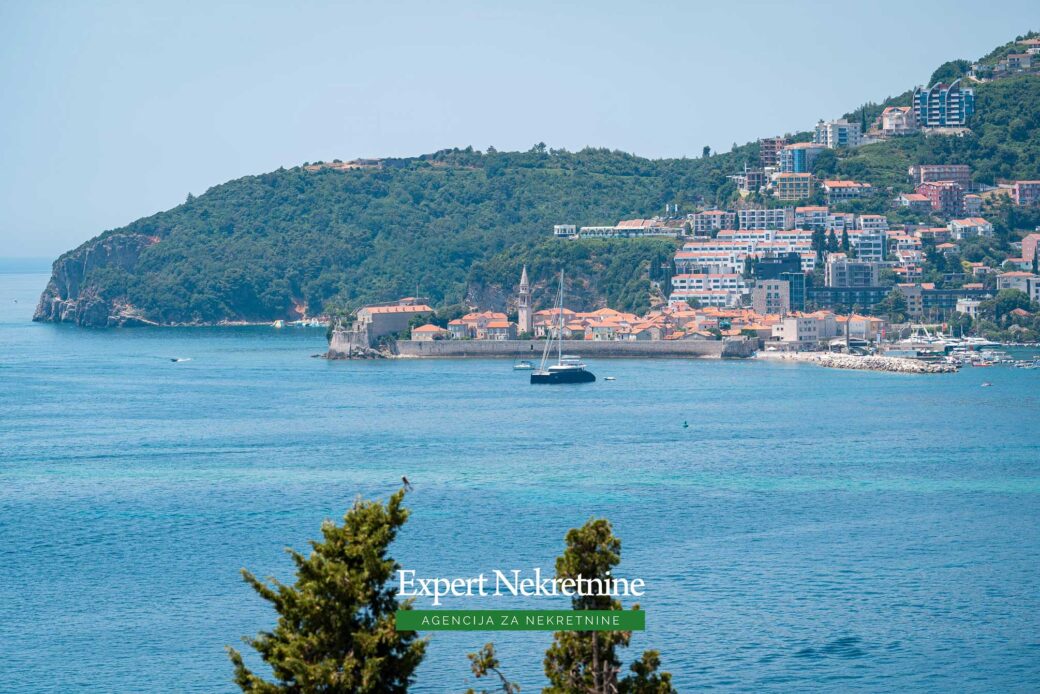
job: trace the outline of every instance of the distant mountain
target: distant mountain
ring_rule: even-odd
[[[318,315],[330,304],[343,307],[419,294],[438,306],[468,302],[504,308],[524,262],[529,262],[534,285],[545,284],[562,263],[575,268],[568,295],[577,309],[610,304],[631,311],[645,308],[669,242],[558,242],[550,238],[554,223],[613,224],[621,219],[663,213],[667,203],[689,212],[698,204],[728,204],[737,194],[728,176],[757,161],[758,145],[753,143],[707,158],[650,160],[611,150],[556,151],[539,144],[526,152],[447,150],[414,158],[308,165],[238,179],[215,187],[177,207],[106,232],[58,258],[34,319],[92,326],[135,324],[211,324],[233,321],[266,321]],[[1040,178],[1040,77],[1021,77],[976,85],[977,115],[971,124],[974,134],[962,138],[913,136],[865,146],[827,161],[824,173],[858,179],[895,190],[907,190],[906,168],[912,163],[969,163],[980,182],[991,183],[999,178]],[[872,119],[884,105],[908,104],[910,92],[880,104],[866,104],[849,116]],[[777,134],[764,122],[762,135]]]

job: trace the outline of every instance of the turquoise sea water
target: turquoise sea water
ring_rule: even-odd
[[[324,518],[339,518],[355,496],[387,496],[405,473],[415,485],[412,517],[393,551],[400,563],[426,576],[467,576],[497,568],[551,568],[567,530],[593,516],[609,516],[623,542],[622,575],[646,579],[647,632],[635,635],[626,663],[645,648],[658,648],[680,691],[709,688],[757,691],[1037,691],[1040,681],[1040,371],[989,368],[931,377],[828,370],[804,365],[709,361],[598,361],[589,367],[618,380],[577,387],[536,388],[502,361],[327,362],[309,357],[324,348],[323,330],[253,328],[88,330],[28,322],[45,276],[0,276],[0,691],[232,691],[224,646],[274,624],[273,612],[239,579],[239,568],[292,580],[286,545],[304,549]],[[475,685],[464,654],[494,638],[506,672],[530,693],[542,686],[541,661],[550,633],[437,633],[417,677],[416,692],[458,692]],[[449,601],[445,607],[566,607],[562,601]]]

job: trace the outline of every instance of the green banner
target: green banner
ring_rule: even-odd
[[[645,631],[645,612],[641,610],[398,610],[396,614],[396,630],[401,631],[578,631]]]

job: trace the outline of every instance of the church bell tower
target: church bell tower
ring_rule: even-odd
[[[530,289],[526,266],[524,264],[521,277],[517,302],[518,316],[518,331],[530,335],[533,330],[533,324],[530,299]]]

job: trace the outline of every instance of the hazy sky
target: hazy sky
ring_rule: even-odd
[[[171,206],[231,178],[320,159],[419,154],[453,146],[523,150],[542,140],[552,147],[607,146],[651,157],[698,156],[704,144],[727,151],[732,143],[799,129],[923,82],[938,64],[957,57],[974,58],[1040,23],[1037,0],[1006,0],[988,7],[974,2],[611,2],[451,2],[224,3],[70,2],[0,0],[0,256],[54,256],[101,232]]]

